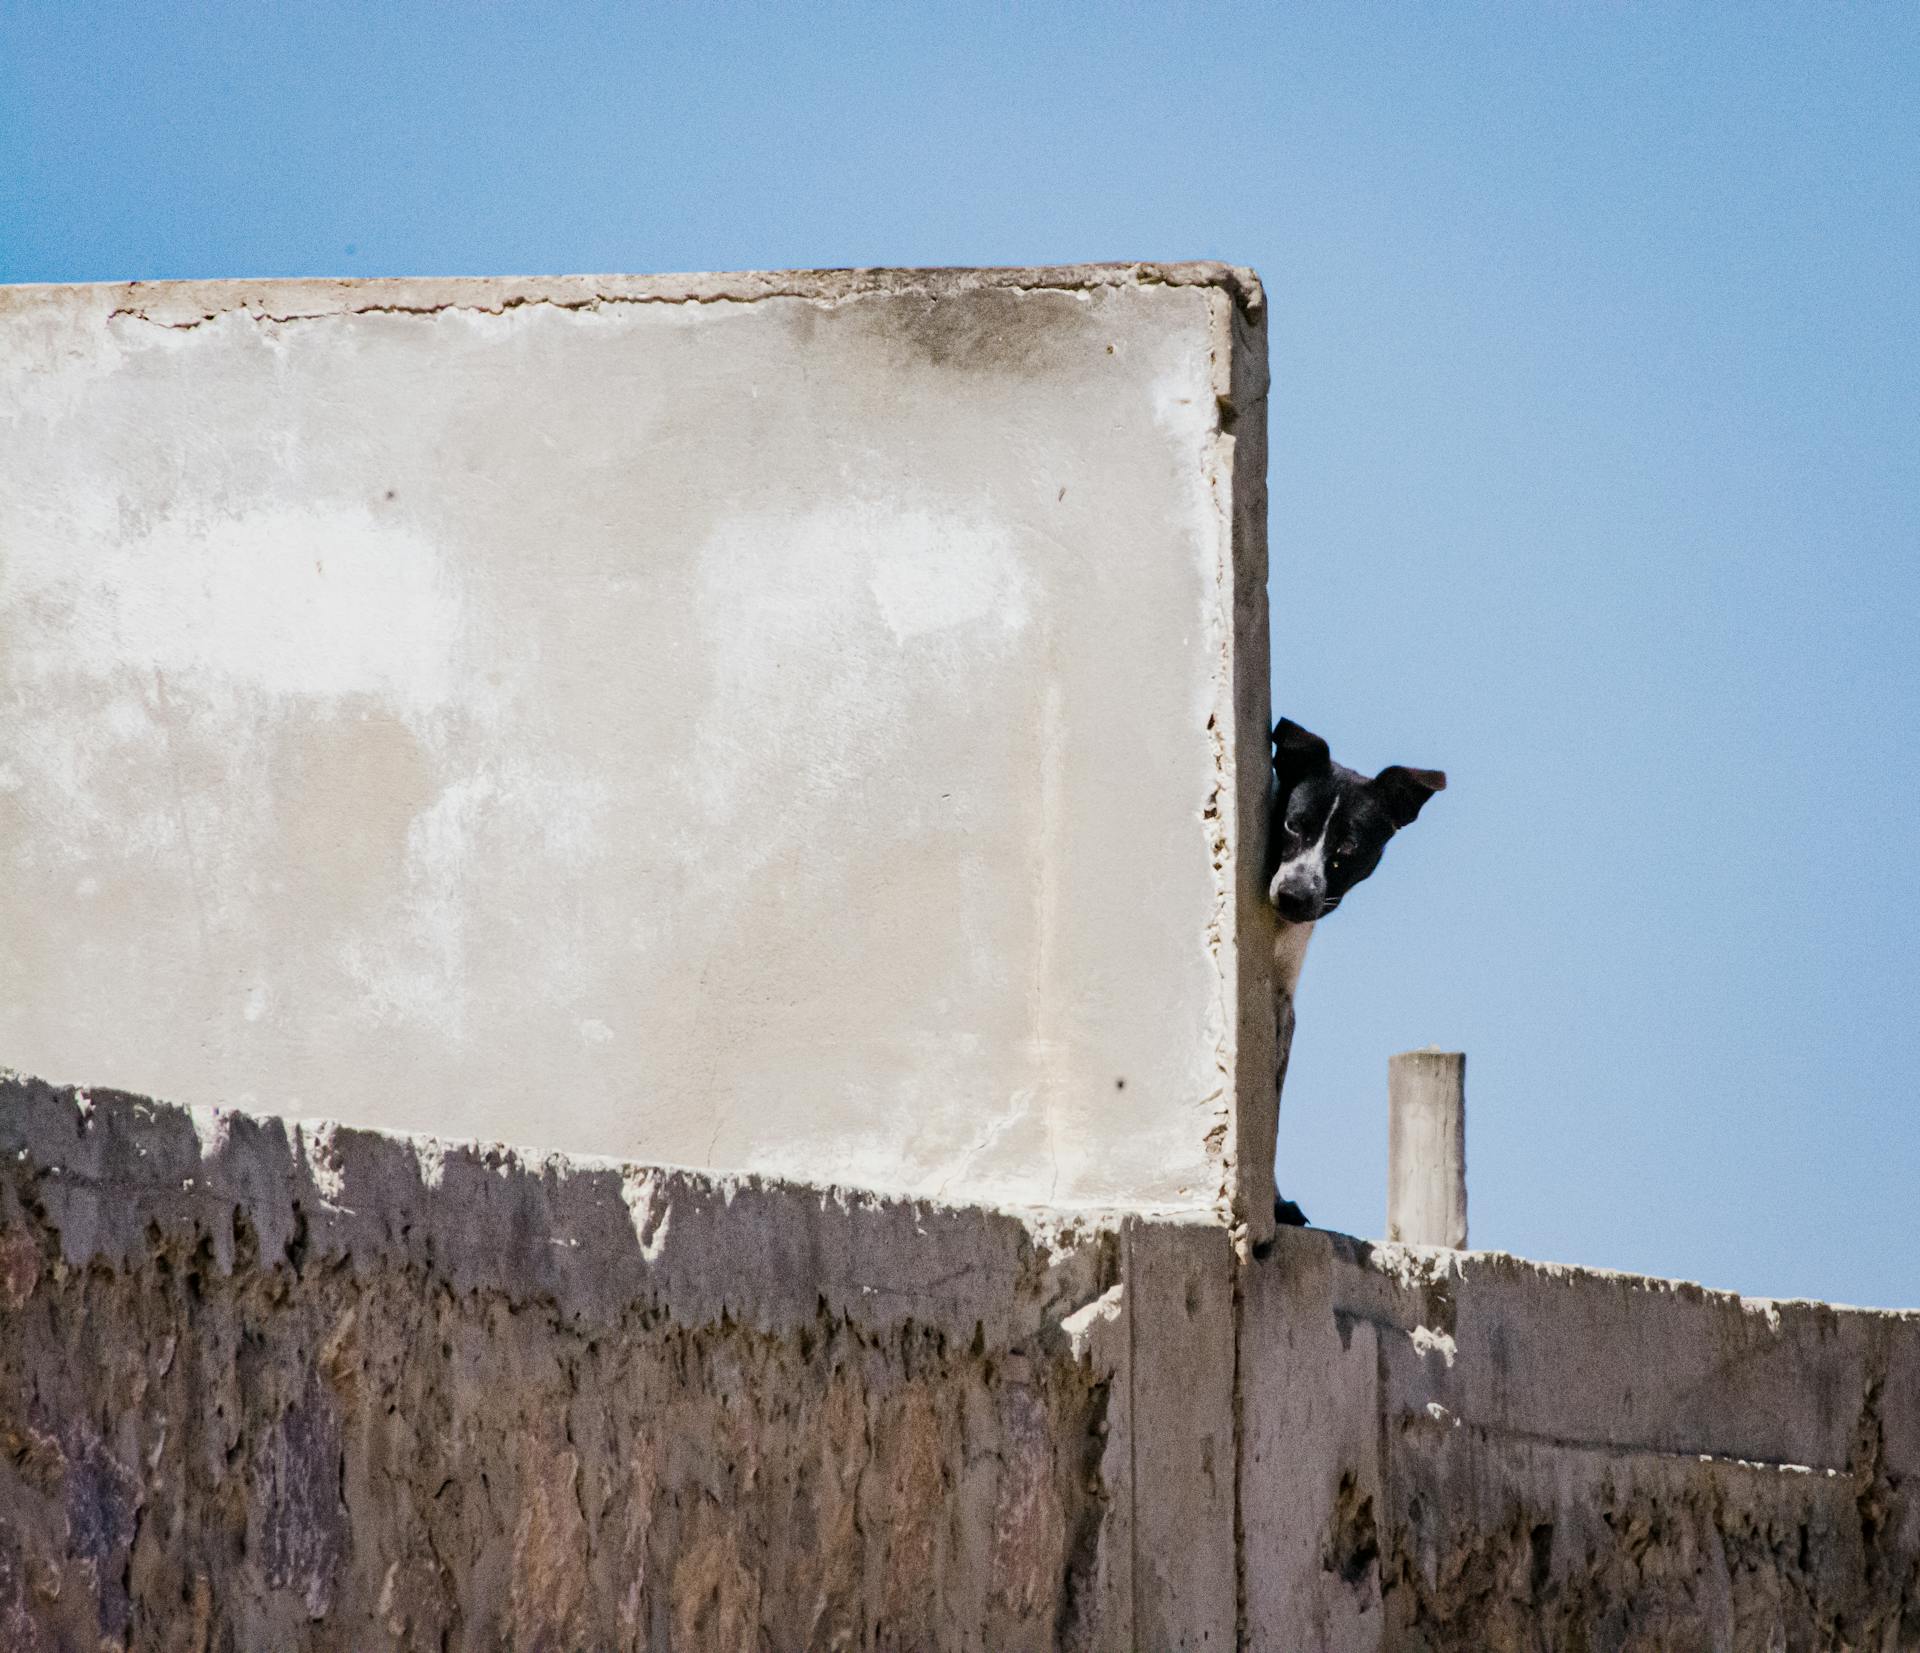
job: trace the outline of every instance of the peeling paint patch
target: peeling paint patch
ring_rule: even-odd
[[[191,1105],[186,1110],[192,1121],[202,1161],[216,1157],[225,1146],[231,1132],[231,1118],[227,1111],[217,1107],[205,1105]]]
[[[419,1176],[422,1186],[429,1191],[438,1190],[444,1182],[451,1145],[428,1136],[411,1138]]]
[[[1061,1330],[1067,1334],[1073,1357],[1077,1360],[1086,1358],[1097,1330],[1101,1323],[1117,1322],[1123,1311],[1125,1291],[1124,1282],[1117,1282],[1097,1298],[1061,1320]]]
[[[665,1199],[656,1199],[657,1185],[654,1172],[629,1169],[622,1174],[621,1193],[630,1215],[643,1258],[649,1262],[657,1261],[665,1247],[672,1216],[671,1204]]]
[[[1414,1348],[1423,1357],[1436,1353],[1440,1355],[1445,1366],[1450,1367],[1454,1364],[1456,1349],[1455,1339],[1447,1333],[1423,1325],[1415,1327],[1409,1335]]]
[[[346,1191],[337,1127],[328,1122],[295,1125],[294,1131],[307,1171],[321,1199],[331,1206],[344,1208]]]

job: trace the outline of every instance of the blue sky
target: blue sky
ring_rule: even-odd
[[[0,281],[312,274],[484,273],[1221,258],[1256,266],[1272,299],[1275,701],[1354,763],[1444,766],[1453,784],[1314,943],[1282,1130],[1283,1182],[1319,1222],[1371,1235],[1383,1220],[1386,1056],[1431,1041],[1468,1050],[1474,1242],[1769,1293],[1920,1306],[1920,963],[1920,762],[1920,7],[993,7],[0,3]]]

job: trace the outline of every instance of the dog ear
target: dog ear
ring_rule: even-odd
[[[1272,732],[1274,750],[1273,765],[1276,775],[1289,782],[1327,771],[1331,765],[1330,750],[1327,742],[1287,719],[1281,719]]]
[[[1434,793],[1444,789],[1447,783],[1444,772],[1414,769],[1394,764],[1381,771],[1371,783],[1372,790],[1386,808],[1397,829],[1409,825],[1418,815],[1422,807]]]

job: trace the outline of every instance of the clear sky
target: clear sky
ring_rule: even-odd
[[[542,272],[1219,258],[1256,266],[1272,300],[1275,702],[1357,765],[1444,766],[1452,785],[1313,943],[1282,1130],[1282,1181],[1318,1222],[1367,1235],[1382,1228],[1387,1055],[1428,1041],[1468,1050],[1473,1240],[1537,1256],[1687,1276],[1752,1292],[1920,1306],[1920,871],[1920,6],[1133,7],[127,4],[0,0],[0,280]]]

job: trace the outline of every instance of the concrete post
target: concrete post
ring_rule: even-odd
[[[1389,1099],[1390,1109],[1387,1228],[1388,1240],[1465,1249],[1468,1236],[1465,1141],[1464,1054],[1431,1048],[1394,1055],[1389,1063]]]

